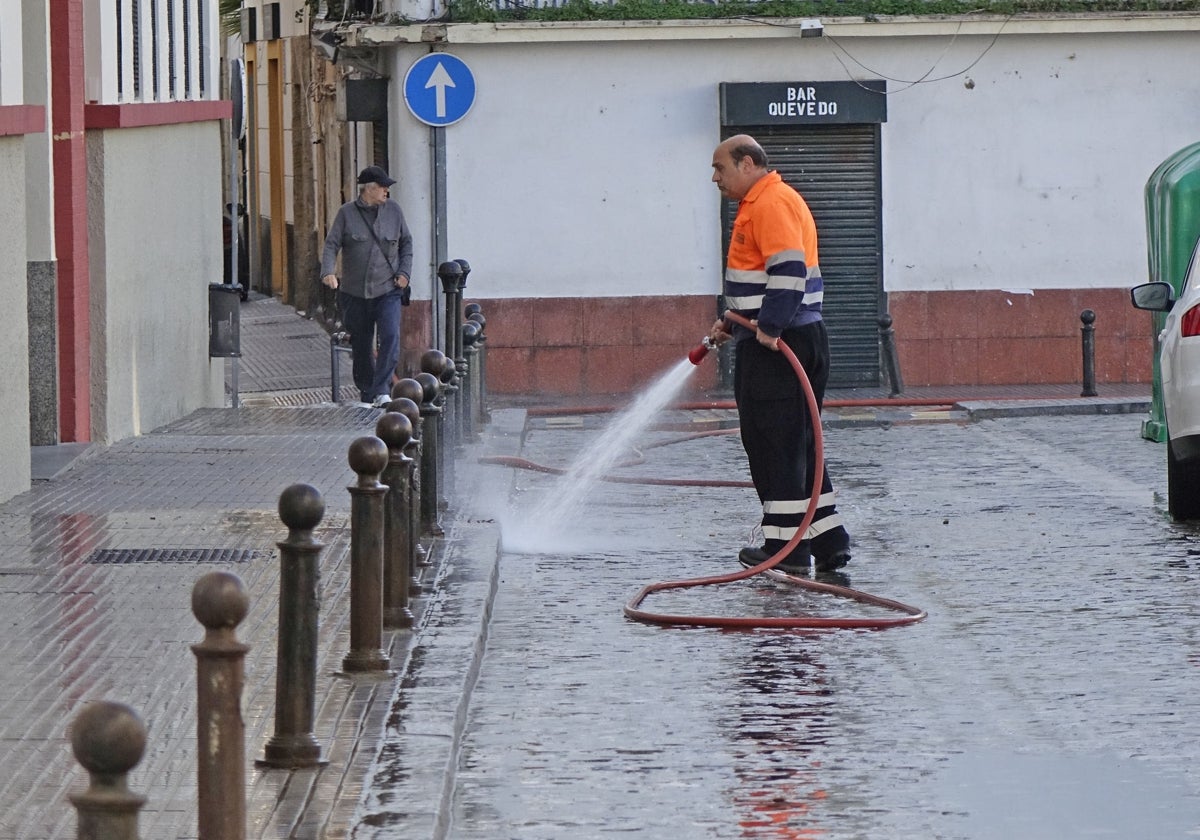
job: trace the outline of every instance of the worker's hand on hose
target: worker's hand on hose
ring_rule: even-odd
[[[718,319],[712,326],[708,335],[709,341],[714,345],[718,346],[731,339],[731,334],[727,329],[726,322],[722,319]]]
[[[329,274],[322,277],[321,280],[322,284],[332,289],[338,289],[338,280],[335,274]]]
[[[757,326],[757,321],[752,321],[756,328],[756,340],[762,345],[774,351],[779,351],[778,343],[779,338],[775,336],[771,336],[765,333],[762,329]]]

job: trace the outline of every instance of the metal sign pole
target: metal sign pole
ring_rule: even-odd
[[[230,95],[234,105],[232,117],[230,121],[229,168],[230,224],[231,238],[229,274],[231,286],[236,287],[241,280],[238,269],[239,263],[238,251],[240,222],[238,178],[239,170],[239,142],[243,132],[244,116],[244,78],[243,63],[239,58],[230,61]],[[231,375],[232,407],[236,409],[240,406],[239,393],[239,355],[234,355],[231,359]]]

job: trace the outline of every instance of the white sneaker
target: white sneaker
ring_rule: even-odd
[[[392,397],[387,394],[381,394],[376,397],[372,404],[372,406],[377,408],[383,407],[392,401]]]

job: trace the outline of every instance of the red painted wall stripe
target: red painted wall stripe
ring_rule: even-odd
[[[16,105],[14,106],[0,106],[0,136],[5,136],[42,133],[46,130],[46,116],[44,107],[32,105]]]
[[[112,104],[92,104],[84,106],[85,127],[89,129],[109,129],[169,125],[232,118],[232,102],[223,100],[208,101],[177,101],[158,103]]]
[[[51,129],[55,206],[54,211],[55,243],[58,266],[59,432],[61,442],[81,442],[90,440],[90,370],[89,267],[87,247],[87,168],[84,129],[84,33],[82,0],[50,0]]]

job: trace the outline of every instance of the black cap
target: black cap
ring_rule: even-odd
[[[396,183],[395,179],[390,178],[386,172],[381,166],[373,165],[364,169],[359,175],[357,181],[358,184],[376,183],[384,187],[388,187]]]

